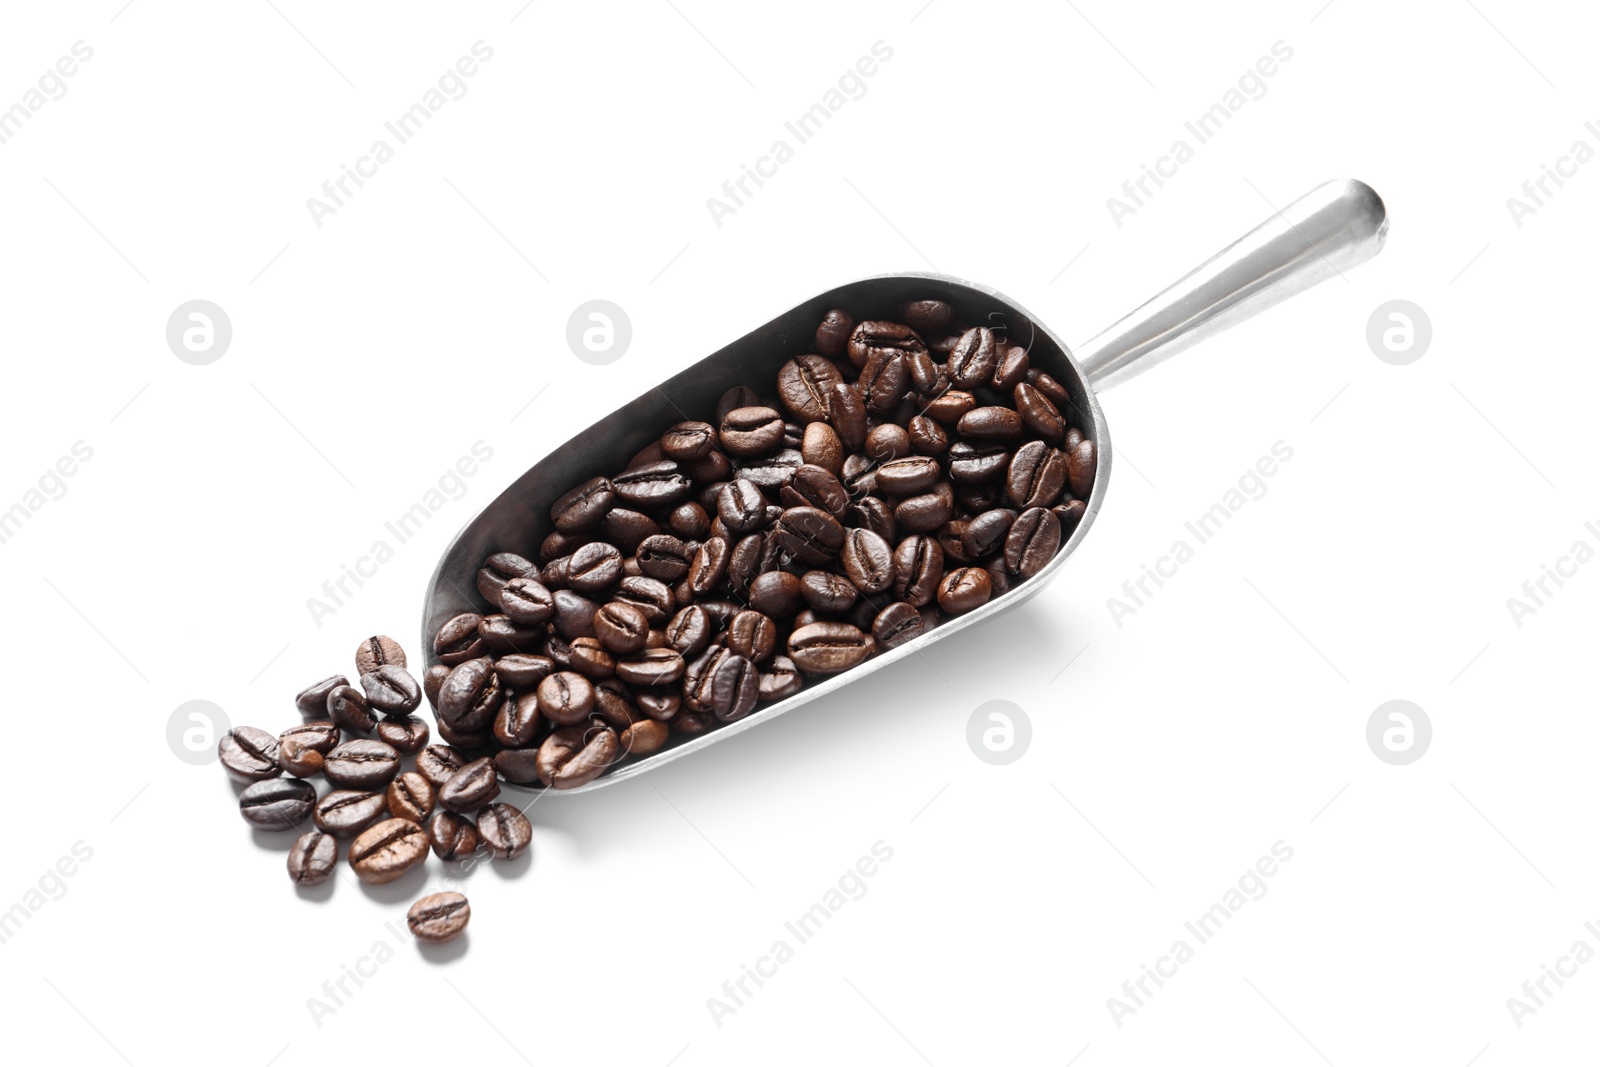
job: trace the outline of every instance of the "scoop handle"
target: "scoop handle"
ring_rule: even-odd
[[[1274,214],[1264,222],[1101,333],[1072,351],[1098,392],[1145,371],[1182,350],[1293,295],[1371,258],[1382,248],[1389,227],[1383,201],[1372,188],[1352,178],[1326,182]]]

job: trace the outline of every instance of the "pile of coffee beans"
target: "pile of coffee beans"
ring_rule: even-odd
[[[1094,479],[1097,452],[1067,391],[995,327],[962,325],[948,302],[921,299],[898,306],[894,321],[856,321],[847,310],[829,310],[816,330],[814,352],[789,359],[765,387],[738,386],[723,394],[710,421],[676,422],[617,473],[593,477],[556,499],[544,543],[490,555],[476,577],[487,611],[458,614],[439,627],[422,685],[448,748],[430,749],[417,762],[445,806],[487,804],[498,789],[496,780],[561,789],[584,785],[624,762],[746,717],[758,706],[794,695],[810,681],[846,671],[1008,591],[1045,567],[1081,519]],[[360,691],[332,678],[311,694],[342,727],[372,731],[375,714],[410,713],[417,696],[375,646]],[[358,791],[394,777],[384,724],[378,741],[324,753],[324,773]],[[255,800],[261,819],[304,801],[278,790]],[[486,842],[501,829],[480,817],[476,832]]]
[[[286,858],[289,877],[296,886],[316,886],[335,874],[341,841],[348,841],[346,860],[357,879],[374,885],[394,881],[425,861],[430,851],[445,862],[463,861],[483,847],[496,859],[509,860],[524,854],[531,843],[531,824],[517,807],[496,801],[500,786],[490,759],[472,759],[448,745],[431,745],[428,723],[412,715],[422,702],[422,688],[407,669],[405,652],[393,638],[375,635],[362,643],[355,656],[359,689],[344,676],[333,676],[306,688],[295,699],[304,721],[276,735],[250,726],[233,727],[218,743],[218,758],[229,777],[244,786],[238,800],[241,817],[260,830],[300,830]],[[447,891],[419,899],[406,917],[416,938],[432,942],[449,940],[464,930],[471,912],[465,896]],[[329,788],[319,794],[314,780],[324,779]]]

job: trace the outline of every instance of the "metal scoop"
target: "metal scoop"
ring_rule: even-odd
[[[476,592],[476,574],[486,556],[503,550],[532,556],[552,527],[548,511],[556,498],[594,475],[615,473],[670,425],[688,418],[715,421],[715,405],[725,390],[740,384],[768,392],[782,362],[812,350],[815,328],[827,309],[844,308],[859,321],[894,317],[895,306],[912,299],[941,299],[955,306],[957,321],[1003,327],[1010,343],[1028,345],[1030,365],[1050,375],[1070,393],[1078,426],[1095,444],[1099,461],[1084,515],[1060,551],[1039,573],[982,606],[838,675],[812,680],[793,697],[760,707],[749,716],[622,765],[568,794],[594,790],[682,758],[777,717],[908,656],[918,655],[943,638],[1016,606],[1043,589],[1086,536],[1102,506],[1114,452],[1095,391],[1131,378],[1192,344],[1377,254],[1388,232],[1384,203],[1371,188],[1357,180],[1335,180],[1315,188],[1073,352],[1029,311],[997,291],[939,274],[888,274],[851,282],[804,301],[599,420],[524,473],[458,533],[435,569],[425,603],[421,636],[428,667],[437,662],[431,643],[439,625],[461,612],[495,612]]]

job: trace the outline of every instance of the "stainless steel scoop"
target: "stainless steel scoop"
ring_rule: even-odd
[[[718,398],[731,386],[746,384],[769,393],[781,363],[812,350],[814,330],[825,311],[839,306],[859,320],[893,318],[895,306],[907,300],[937,298],[954,305],[958,322],[1004,325],[1010,342],[1028,345],[1030,365],[1046,372],[1066,389],[1076,407],[1076,424],[1095,442],[1099,462],[1084,516],[1060,552],[1038,574],[983,606],[839,675],[810,681],[796,696],[764,706],[745,718],[625,764],[570,793],[584,792],[631,778],[759,725],[896,661],[924,653],[935,642],[1024,602],[1057,575],[1088,532],[1102,505],[1114,455],[1096,391],[1126,380],[1198,341],[1377,254],[1388,232],[1384,203],[1371,188],[1356,180],[1336,180],[1315,188],[1073,352],[1029,311],[997,291],[938,274],[885,275],[854,281],[804,301],[599,420],[524,473],[458,533],[435,569],[425,603],[421,637],[428,667],[434,664],[432,636],[443,622],[464,611],[492,612],[476,591],[476,573],[485,557],[504,550],[532,557],[551,528],[549,507],[563,492],[597,474],[619,473],[633,456],[672,424],[689,418],[713,421]]]

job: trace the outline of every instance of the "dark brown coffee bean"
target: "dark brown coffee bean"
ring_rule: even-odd
[[[555,614],[553,620],[553,625],[557,633],[569,642],[581,636],[593,636],[593,618],[600,605],[594,600],[568,588],[554,591]],[[624,583],[641,579],[622,579]],[[520,648],[516,651],[530,651]]]
[[[790,658],[786,656],[775,656],[765,667],[759,678],[759,702],[769,702],[784,699],[797,693],[803,688],[802,676]]]
[[[529,821],[521,811],[509,804],[495,803],[481,810],[477,816],[477,828],[480,839],[496,859],[505,860],[515,859],[525,853],[531,843],[532,830]]]
[[[640,717],[634,705],[632,686],[616,678],[608,678],[595,684],[595,704],[590,718],[604,723],[619,733]]]
[[[954,319],[954,308],[945,301],[932,299],[903,302],[896,307],[896,318],[920,333],[926,331],[937,331],[945,327]]]
[[[674,583],[686,576],[693,554],[680,538],[667,534],[657,534],[646,538],[637,546],[636,555],[640,571],[643,575],[668,583]]]
[[[803,465],[795,471],[791,481],[780,490],[780,500],[785,508],[810,507],[826,512],[836,518],[842,518],[849,502],[849,496],[837,478],[830,472],[815,465]]]
[[[280,748],[286,741],[294,740],[306,747],[325,755],[341,741],[338,725],[326,719],[304,723],[285,730],[277,737]]]
[[[793,417],[807,423],[825,421],[829,412],[829,399],[832,387],[843,380],[838,368],[831,360],[818,355],[807,355],[791,359],[780,367],[777,377],[778,396],[783,406]]]
[[[362,881],[371,884],[383,884],[397,879],[425,860],[429,847],[427,836],[420,826],[408,820],[395,818],[382,821],[363,832],[351,843],[348,862]]]
[[[492,757],[496,771],[501,778],[510,783],[525,786],[539,783],[537,772],[538,747],[536,745],[525,748],[515,749],[501,749]]]
[[[507,552],[494,554],[487,558],[478,573],[476,581],[479,592],[490,603],[497,603],[499,590],[506,582],[518,577],[537,577],[539,572],[535,564],[519,555]]]
[[[690,589],[698,596],[709,595],[721,587],[726,577],[729,558],[729,542],[721,537],[713,536],[703,543],[696,551],[690,565],[687,577]]]
[[[844,529],[835,518],[827,512],[813,507],[791,507],[784,510],[776,526],[777,541],[784,551],[797,562],[814,566],[826,564],[837,558],[844,540]]]
[[[954,494],[949,482],[940,482],[930,491],[903,499],[895,506],[894,513],[897,528],[908,533],[931,533],[950,520],[954,513]]]
[[[417,718],[394,718],[378,723],[376,735],[379,740],[387,744],[403,755],[417,755],[429,744],[430,730],[426,723]]]
[[[1053,558],[1060,544],[1060,524],[1054,513],[1045,508],[1033,508],[1021,513],[1012,525],[1004,546],[1004,558],[1007,571],[1024,579],[1033,577]]]
[[[836,475],[840,472],[845,454],[845,448],[837,432],[829,422],[813,422],[806,426],[800,449],[804,463],[818,466]],[[830,393],[829,405],[830,419],[832,410]]]
[[[322,680],[302,690],[295,698],[296,707],[304,718],[311,720],[322,720],[328,715],[328,696],[333,690],[348,685],[348,680],[343,676],[335,675]]]
[[[758,664],[769,658],[775,650],[778,636],[777,626],[773,619],[757,610],[745,610],[736,614],[729,624],[726,634],[726,646],[729,650]],[[853,598],[854,592],[853,586],[851,592]]]
[[[374,672],[385,665],[393,665],[404,669],[407,664],[405,653],[399,643],[389,636],[377,635],[365,639],[356,651],[355,660],[358,676]]]
[[[491,802],[499,795],[500,787],[492,759],[480,758],[469,763],[456,772],[438,789],[437,802],[444,809],[461,814],[467,814],[477,811]]]
[[[1008,441],[1017,439],[1023,434],[1024,426],[1021,417],[1016,411],[1008,407],[993,405],[992,406],[976,407],[962,416],[957,423],[957,431],[969,439]]]
[[[569,555],[579,547],[598,538],[591,532],[564,533],[559,531],[552,531],[543,539],[538,556],[540,563],[547,564],[551,561]],[[499,591],[496,585],[489,595],[484,598],[494,603]],[[521,576],[539,577],[542,572],[536,566],[530,573]]]
[[[729,478],[733,470],[733,464],[725,452],[717,450],[697,460],[685,461],[679,465],[684,474],[688,476],[692,483],[705,484],[720,482]]]
[[[684,421],[671,426],[662,437],[660,443],[662,453],[666,458],[679,461],[699,459],[715,449],[718,445],[716,428],[709,423],[698,421]]]
[[[864,447],[868,430],[868,422],[866,404],[861,393],[855,386],[841,383],[833,388],[829,403],[829,422],[846,451],[857,451]]]
[[[503,702],[494,720],[493,732],[497,741],[508,748],[523,748],[538,743],[547,727],[546,722],[538,708],[536,693],[524,691]]]
[[[475,824],[472,820],[448,811],[436,811],[427,823],[427,837],[432,850],[439,859],[448,862],[464,859],[472,855],[478,849],[479,839]]]
[[[492,739],[492,731],[464,732],[451,727],[447,722],[440,720],[437,724],[439,738],[446,745],[471,755],[481,755],[479,750],[489,745]]]
[[[693,502],[685,502],[676,506],[668,516],[668,527],[672,533],[680,538],[688,540],[702,540],[709,534],[710,520],[704,508]]]
[[[399,754],[390,746],[380,741],[369,739],[355,739],[337,746],[325,758],[324,773],[328,780],[336,786],[352,789],[371,790],[384,786],[399,772],[401,763]]]
[[[402,773],[389,784],[386,793],[386,804],[389,814],[396,818],[408,819],[422,825],[432,813],[435,802],[435,790],[429,781],[417,771]]]
[[[870,412],[881,416],[893,411],[910,389],[910,372],[901,352],[879,352],[871,358],[862,370],[857,386]]]
[[[580,674],[570,671],[559,671],[549,676],[540,683],[536,691],[537,704],[540,712],[553,723],[564,725],[580,723],[588,717],[594,706],[594,690],[591,682]]]
[[[705,688],[703,701],[714,716],[722,722],[732,722],[744,718],[755,708],[759,695],[760,674],[755,664],[746,656],[735,653],[722,658],[713,669],[703,684]]]
[[[973,327],[965,332],[951,351],[945,366],[954,384],[961,389],[971,390],[990,384],[999,357],[994,331],[986,327]]]
[[[1005,347],[999,356],[991,381],[992,387],[1003,393],[1011,393],[1019,383],[1024,383],[1030,364],[1027,350],[1020,346],[1013,345]]]
[[[1074,446],[1068,454],[1068,480],[1073,496],[1087,501],[1092,491],[1096,465],[1096,453],[1093,441],[1085,439]]]
[[[842,614],[851,608],[857,600],[858,589],[845,577],[824,570],[811,570],[802,575],[802,593],[806,602],[814,611],[827,615]]]
[[[447,745],[431,745],[418,755],[416,769],[436,787],[440,786],[469,761],[463,753]]]
[[[244,785],[278,777],[282,772],[279,762],[279,740],[272,735],[255,727],[241,726],[232,729],[219,740],[217,756],[229,778]]]
[[[1061,527],[1061,538],[1063,542],[1068,538],[1086,513],[1086,503],[1081,500],[1072,500],[1055,506],[1052,511],[1057,517]]]
[[[1022,381],[1013,388],[1014,406],[1026,427],[1046,441],[1053,443],[1061,439],[1066,429],[1066,424],[1058,409],[1042,392]]]
[[[1007,473],[1011,458],[1009,451],[1000,444],[959,442],[951,445],[949,451],[949,469],[951,479],[959,485],[973,485],[989,483],[1003,478]]]
[[[844,353],[851,333],[854,328],[854,319],[849,313],[839,309],[830,309],[824,316],[815,333],[815,345],[818,352],[825,356],[836,357]]]
[[[545,677],[557,668],[547,656],[519,653],[503,656],[493,661],[494,670],[503,685],[514,691],[531,690]]]
[[[296,778],[276,778],[254,782],[240,793],[238,802],[241,815],[254,826],[266,830],[283,830],[296,828],[310,815],[316,800],[316,790],[310,783]]]
[[[677,608],[671,588],[661,581],[647,577],[624,577],[612,595],[613,601],[630,604],[642,610],[653,626],[662,625]],[[591,628],[593,611],[591,609]]]
[[[670,735],[670,729],[667,723],[648,718],[644,718],[628,726],[620,735],[619,742],[621,755],[644,756],[652,754],[664,746]]]
[[[883,537],[869,529],[853,528],[846,531],[840,557],[840,563],[846,577],[856,590],[870,594],[882,592],[890,587],[894,574],[893,553],[888,543]]]
[[[856,627],[845,623],[831,622],[817,622],[796,629],[790,636],[788,644],[789,657],[800,670],[809,675],[834,674],[858,665],[870,655],[872,648],[869,637]]]
[[[465,896],[456,892],[447,891],[431,894],[422,898],[412,905],[407,914],[407,923],[412,935],[420,941],[431,943],[442,943],[452,940],[464,931],[470,919],[470,906]]]
[[[697,605],[691,605],[682,609],[671,619],[666,628],[666,646],[686,657],[696,656],[710,642],[713,627],[710,618],[703,608]]]
[[[456,615],[441,626],[433,640],[433,650],[442,665],[451,666],[483,654],[486,647],[479,632],[482,616],[476,613],[469,612]]]
[[[593,681],[611,677],[615,672],[616,660],[597,637],[580,637],[571,642],[568,669],[584,676]]]
[[[598,639],[608,651],[620,655],[626,655],[644,647],[650,632],[649,620],[643,611],[634,605],[618,602],[612,602],[601,607],[595,616],[595,630]]]
[[[876,497],[866,497],[853,502],[847,510],[846,521],[850,526],[871,531],[892,544],[896,542],[898,538],[892,507],[883,499]]]
[[[498,604],[507,617],[515,624],[526,627],[534,627],[548,621],[554,613],[554,603],[551,591],[538,578],[524,577],[508,581],[500,590]],[[584,546],[583,551],[592,546]]]
[[[928,456],[937,456],[945,452],[949,444],[946,432],[937,422],[925,415],[917,415],[910,421],[908,432],[912,452]]]
[[[915,607],[921,607],[934,601],[944,571],[943,551],[935,539],[924,536],[910,536],[901,541],[894,551],[894,579],[892,588],[895,596]]]
[[[908,496],[927,491],[940,481],[944,474],[937,460],[926,457],[912,457],[885,462],[876,472],[876,484],[881,491],[897,496]]]
[[[880,649],[889,650],[916,638],[923,633],[922,617],[915,607],[905,602],[898,602],[889,605],[878,612],[872,623],[871,632]]]
[[[384,817],[388,804],[381,793],[366,789],[336,789],[318,801],[309,818],[324,833],[330,833],[335,837],[353,837]]]
[[[1046,397],[1060,410],[1064,412],[1073,409],[1071,397],[1067,390],[1058,382],[1049,375],[1038,368],[1031,368],[1025,377],[1028,383]]]
[[[968,520],[957,520],[946,523],[933,534],[945,554],[947,566],[951,564],[970,565],[976,562],[977,557],[970,554],[964,540],[968,525]]]
[[[291,738],[278,743],[278,763],[284,772],[299,778],[313,777],[321,773],[324,762],[323,754],[298,739]]]
[[[441,686],[438,713],[440,724],[462,733],[480,733],[488,729],[505,696],[505,690],[491,660],[487,657],[480,657],[454,667]]]
[[[977,515],[965,525],[962,534],[964,554],[966,558],[976,560],[1001,551],[1017,512],[1005,509],[991,509]]]
[[[707,713],[685,711],[672,719],[669,725],[673,733],[688,737],[698,736],[717,726],[717,721],[714,715]]]
[[[404,667],[392,664],[379,667],[376,671],[362,675],[360,680],[370,707],[387,717],[406,717],[420,705],[422,700],[421,687]]]
[[[685,667],[685,660],[677,651],[668,646],[654,649],[646,649],[617,663],[616,672],[618,678],[631,684],[650,686],[665,685],[682,677]]]
[[[660,462],[633,467],[612,479],[616,499],[635,507],[647,508],[668,507],[686,499],[692,494],[692,483],[675,461],[664,460]]]
[[[484,616],[479,625],[479,633],[487,650],[499,654],[522,652],[527,653],[537,652],[546,632],[543,626],[520,626],[503,613]],[[567,589],[551,594],[559,611],[561,595],[573,596]]]
[[[723,448],[729,455],[739,457],[758,456],[781,447],[784,437],[784,424],[781,415],[771,407],[756,406],[732,410],[722,421],[719,432]]]
[[[738,478],[724,485],[717,497],[717,516],[722,522],[725,532],[722,537],[744,535],[758,530],[765,526],[767,501],[760,489],[752,482],[744,478]],[[675,581],[684,575],[680,574],[671,578],[661,577],[666,581]]]
[[[785,449],[774,453],[753,459],[738,467],[738,475],[751,481],[764,491],[777,491],[792,475],[794,470],[804,462],[798,450]]]
[[[287,858],[287,869],[291,881],[298,886],[311,887],[325,882],[331,875],[337,860],[337,843],[332,837],[316,831],[310,831],[301,835],[292,846]]]
[[[561,727],[545,740],[539,751],[539,777],[547,786],[557,789],[575,788],[588,783],[605,771],[618,757],[621,745],[615,731],[593,724],[578,724]]]
[[[602,542],[595,542],[578,549],[571,558],[567,573],[568,583],[572,590],[585,595],[597,594],[611,587],[622,577],[622,555],[615,546]]]
[[[587,529],[599,523],[621,494],[619,489],[606,477],[595,477],[583,483],[557,499],[551,508],[550,514],[558,532],[571,533]]]
[[[370,734],[376,726],[377,721],[363,693],[350,685],[341,685],[328,693],[326,715],[343,730],[362,735]]]
[[[887,463],[910,455],[912,451],[910,435],[904,426],[893,423],[884,423],[872,428],[869,432],[864,446],[867,455],[881,463]]]
[[[637,709],[646,717],[662,721],[671,720],[681,708],[681,693],[676,685],[658,689],[650,688],[641,689],[637,692],[636,699]]]
[[[874,355],[926,351],[926,346],[912,328],[898,322],[876,321],[860,322],[851,333],[847,346],[847,353],[852,363],[858,368],[864,368]]]
[[[956,424],[963,417],[977,406],[975,397],[969,392],[956,389],[950,389],[928,402],[923,411],[924,415],[944,425]]]
[[[1012,507],[1021,510],[1033,507],[1050,507],[1055,503],[1067,481],[1070,463],[1066,455],[1042,441],[1029,441],[1018,448],[1009,465],[1006,481],[1006,501]]]
[[[963,614],[980,606],[988,601],[991,591],[989,577],[986,571],[978,567],[964,567],[947,573],[941,581],[938,593],[938,602],[941,609],[952,615]]]
[[[759,395],[755,390],[745,386],[734,386],[726,391],[721,397],[718,402],[716,422],[719,424],[729,411],[742,407],[757,406],[762,403]]]
[[[790,616],[800,605],[802,593],[800,577],[785,571],[769,571],[758,575],[751,582],[749,588],[750,607],[774,618]],[[692,656],[700,650],[679,650],[686,656]]]

